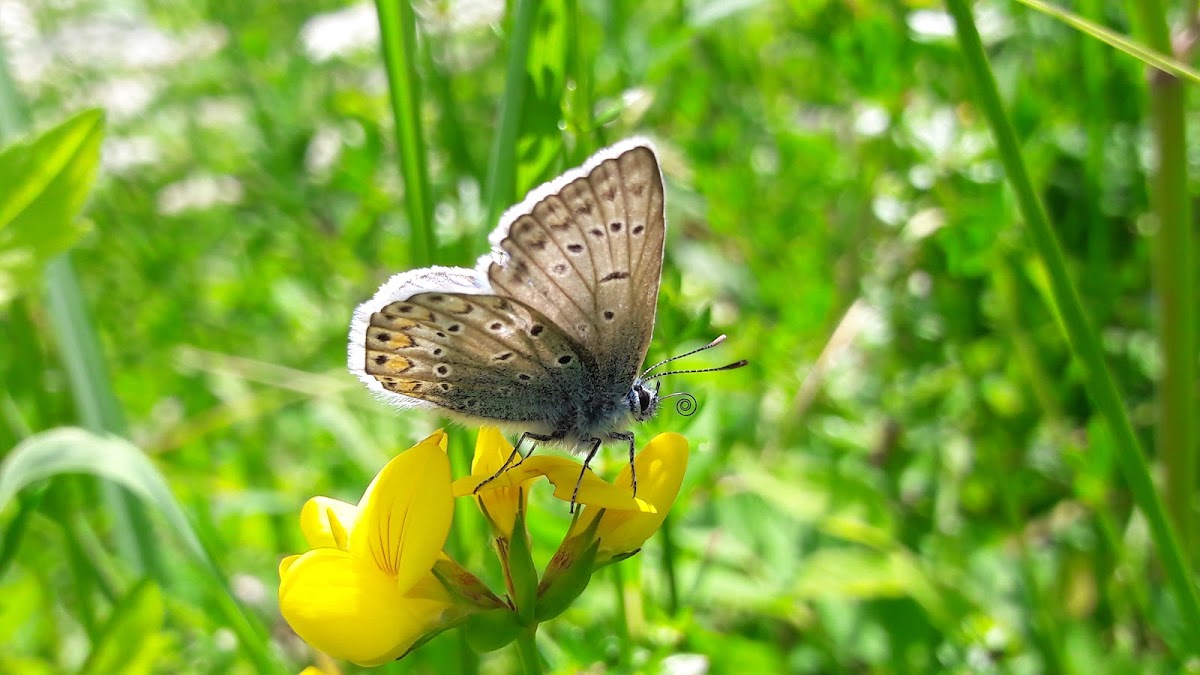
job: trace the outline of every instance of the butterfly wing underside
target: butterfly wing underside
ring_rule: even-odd
[[[591,360],[598,380],[618,395],[628,390],[644,360],[652,335],[661,273],[665,235],[665,199],[662,175],[654,152],[646,141],[634,139],[601,151],[582,166],[532,192],[523,202],[506,212],[491,238],[497,252],[481,259],[479,267],[497,294],[536,308],[580,347],[584,357]]]
[[[563,400],[562,383],[579,377],[582,364],[569,339],[543,315],[517,301],[492,295],[486,281],[477,271],[459,268],[427,268],[397,275],[356,311],[350,351],[350,367],[374,393],[400,407],[428,407],[432,404],[466,417],[495,421],[520,422],[534,429],[557,414],[556,407]]]

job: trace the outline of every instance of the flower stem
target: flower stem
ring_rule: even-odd
[[[621,565],[617,564],[610,567],[614,585],[614,591],[617,608],[617,618],[615,627],[620,647],[620,661],[619,666],[623,669],[629,668],[632,662],[628,607],[626,601],[626,590]]]
[[[522,668],[522,672],[528,675],[541,675],[542,671],[541,657],[536,645],[536,625],[519,633],[515,643]]]

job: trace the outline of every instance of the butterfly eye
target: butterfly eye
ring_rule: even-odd
[[[650,407],[651,395],[648,390],[639,387],[638,389],[639,403],[641,411],[644,412]]]

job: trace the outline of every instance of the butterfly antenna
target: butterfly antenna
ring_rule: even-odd
[[[719,345],[726,339],[726,335],[722,334],[706,345],[685,353],[665,359],[645,369],[641,376],[642,379],[653,370],[670,362],[701,352],[710,349]]]
[[[748,361],[743,359],[720,367],[671,371],[655,374],[649,377],[642,378],[642,382],[646,382],[670,375],[700,373],[724,371],[737,369],[748,365]]]

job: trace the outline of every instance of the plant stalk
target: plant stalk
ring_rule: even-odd
[[[506,76],[505,91],[495,137],[489,158],[485,193],[484,198],[488,214],[483,226],[489,230],[496,224],[503,209],[514,201],[516,174],[516,143],[519,132],[522,109],[525,96],[526,74],[525,68],[532,39],[534,19],[538,4],[530,0],[516,0],[511,24]]]
[[[1196,554],[1196,526],[1192,501],[1197,482],[1196,412],[1195,289],[1192,228],[1188,187],[1184,81],[1163,71],[1148,70],[1151,121],[1155,150],[1155,162],[1149,188],[1157,226],[1152,245],[1153,280],[1157,298],[1156,308],[1159,346],[1162,357],[1162,370],[1158,384],[1156,450],[1165,470],[1165,499],[1185,552]],[[1171,32],[1160,0],[1144,0],[1134,3],[1143,39],[1160,52],[1172,53]]]
[[[420,55],[417,48],[416,25],[412,4],[408,1],[376,0],[383,58],[388,78],[396,146],[405,187],[405,205],[411,230],[410,252],[412,265],[420,268],[435,263],[436,241],[433,220],[432,193],[428,175],[421,115],[421,90],[416,68]]]
[[[1165,508],[1151,477],[1147,460],[1137,438],[1115,383],[1105,363],[1099,339],[1088,319],[1081,300],[1068,274],[1066,261],[1024,164],[1015,133],[1005,112],[983,45],[966,0],[947,0],[948,9],[955,19],[957,36],[967,72],[977,88],[980,106],[989,123],[1009,182],[1015,193],[1032,242],[1048,273],[1052,292],[1074,353],[1084,368],[1086,390],[1109,429],[1115,443],[1118,463],[1136,503],[1146,517],[1155,546],[1166,571],[1170,587],[1182,617],[1182,626],[1187,642],[1200,645],[1200,601],[1190,577],[1189,567]]]
[[[543,672],[540,654],[536,645],[536,625],[519,633],[515,643],[523,674],[528,675],[539,675]]]

